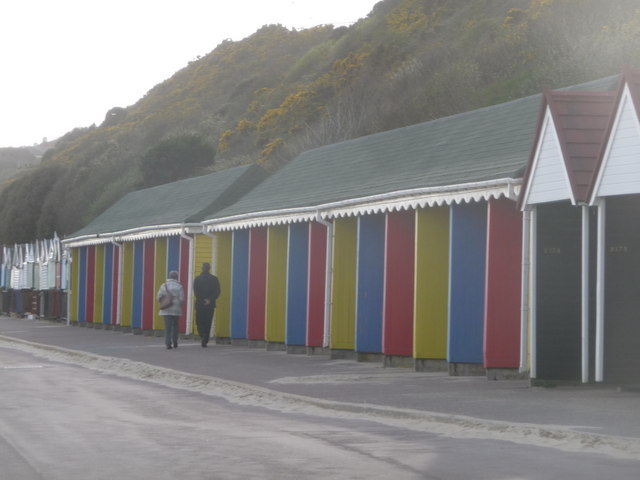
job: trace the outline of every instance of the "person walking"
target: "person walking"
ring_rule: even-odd
[[[193,284],[193,289],[196,299],[195,303],[196,315],[196,323],[201,339],[201,346],[206,348],[209,341],[212,322],[216,305],[216,301],[220,294],[220,286],[218,278],[214,275],[210,273],[210,264],[206,262],[202,264],[202,273],[196,277]]]
[[[167,349],[178,348],[179,319],[182,314],[182,306],[185,300],[183,287],[178,280],[179,276],[177,271],[171,271],[166,281],[160,288],[157,294],[157,300],[160,302],[166,295],[170,295],[170,302],[165,306],[161,305],[159,315],[164,318],[165,330],[165,343]]]

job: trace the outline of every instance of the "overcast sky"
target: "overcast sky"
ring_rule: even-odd
[[[170,77],[189,62],[212,51],[223,39],[242,40],[264,25],[278,23],[290,28],[302,29],[322,24],[348,25],[367,15],[379,0],[111,0],[7,0],[0,5],[0,147],[32,145],[40,142],[45,138],[52,140],[77,127],[85,127],[102,122],[107,111],[114,106],[126,107],[134,103],[154,86]]]

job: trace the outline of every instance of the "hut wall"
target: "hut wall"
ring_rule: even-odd
[[[267,231],[267,255],[266,278],[265,319],[265,341],[284,344],[285,338],[285,329],[287,290],[287,270],[288,226],[270,226]]]
[[[213,266],[213,245],[214,239],[208,235],[200,234],[196,234],[194,237],[194,269],[193,273],[194,277],[201,273],[201,268],[203,263],[209,263]],[[195,320],[195,307],[192,310],[192,322],[194,334],[199,335],[199,334]],[[187,284],[184,284],[185,290],[185,295],[187,292]],[[193,297],[193,302],[196,300]]]
[[[309,225],[309,256],[308,279],[307,283],[308,293],[306,335],[306,345],[310,347],[323,347],[325,309],[326,281],[327,243],[327,227],[317,222],[311,222]]]
[[[449,282],[449,238],[450,216],[449,207],[444,206],[424,209],[419,209],[416,213],[416,253],[414,309],[414,339],[413,354],[415,358],[445,360],[447,355],[448,308]]]
[[[157,305],[156,298],[155,258],[155,239],[143,240],[143,267],[142,290],[142,329],[150,331],[154,329]]]
[[[638,193],[640,189],[640,170],[638,166],[638,152],[640,152],[640,139],[638,118],[631,98],[626,94],[622,99],[619,122],[610,139],[610,155],[605,164],[602,174],[602,180],[598,192],[600,196],[631,194]]]
[[[112,316],[113,294],[115,290],[113,280],[114,280],[113,273],[114,268],[113,261],[114,256],[113,251],[114,249],[112,244],[106,244],[103,246],[104,256],[104,273],[103,290],[104,294],[102,304],[102,310],[101,315],[103,324],[110,325],[112,321]]]
[[[516,207],[516,203],[506,199],[494,200],[488,201],[487,250],[484,351],[484,362],[486,368],[518,368],[520,363],[520,324],[521,302],[522,215]]]
[[[131,321],[131,327],[135,329],[142,329],[143,285],[144,249],[144,243],[142,240],[134,241],[133,270],[132,281],[133,279],[132,298]]]
[[[383,354],[393,356],[412,356],[413,350],[413,326],[415,241],[415,211],[390,212],[386,214],[385,269],[384,281],[383,348]]]
[[[564,168],[564,163],[558,137],[556,130],[552,126],[549,113],[547,111],[547,122],[544,126],[536,164],[531,181],[528,203],[537,203],[550,202],[566,198],[570,193],[570,188],[567,174]]]
[[[485,202],[450,206],[450,268],[448,359],[449,363],[474,364],[483,364],[483,356],[484,306],[486,250],[487,206]]]
[[[232,270],[233,234],[230,232],[220,232],[216,234],[216,241],[215,262],[212,271],[218,277],[221,288],[221,293],[218,300],[214,316],[214,336],[217,338],[231,338],[231,296]]]
[[[95,274],[96,246],[89,246],[86,250],[86,272],[84,281],[86,286],[85,289],[86,298],[85,309],[85,321],[91,324],[94,320],[95,288]]]
[[[80,315],[81,276],[81,266],[82,248],[75,248],[71,250],[72,269],[70,275],[69,310],[69,321],[74,322],[80,321],[79,317]]]
[[[183,312],[179,320],[179,332],[188,333],[187,320],[187,303],[190,295],[189,288],[189,278],[191,262],[192,262],[191,255],[191,242],[184,238],[179,238],[179,261],[178,266],[179,276],[179,280],[185,289],[185,305],[183,308]]]
[[[153,307],[153,321],[151,329],[156,330],[164,330],[164,321],[159,314],[159,307],[158,302],[154,300],[162,284],[166,281],[168,274],[168,260],[167,256],[168,252],[167,238],[157,238],[154,242],[154,262],[153,285],[154,298]]]
[[[250,340],[256,340],[261,341],[265,339],[265,314],[266,292],[266,270],[267,236],[267,229],[263,227],[251,229],[249,235],[249,266],[248,289],[247,326],[247,338]]]
[[[288,235],[287,269],[286,318],[285,344],[290,345],[304,346],[306,339],[308,277],[309,267],[309,233],[310,227],[308,223],[294,223],[289,226]]]
[[[93,280],[94,306],[92,316],[94,324],[103,324],[103,318],[105,298],[105,276],[106,272],[105,265],[105,246],[101,244],[94,247],[95,255],[95,263]]]
[[[537,206],[537,261],[536,270],[537,354],[536,377],[540,379],[563,380],[579,380],[581,376],[581,211],[567,202],[556,202]]]
[[[122,279],[121,314],[120,325],[127,328],[132,327],[133,309],[134,273],[135,244],[132,242],[125,242],[122,247],[122,253],[123,257],[122,262]]]
[[[357,218],[338,218],[334,222],[333,255],[333,268],[330,337],[330,348],[340,350],[354,350],[356,287],[357,224]]]
[[[122,254],[122,247],[114,245],[112,249],[112,273],[111,282],[112,286],[111,297],[111,310],[110,323],[115,326],[119,321],[118,312],[120,289],[119,281],[120,277],[120,257]]]
[[[248,295],[249,230],[238,230],[233,233],[232,271],[231,306],[231,339],[247,339],[247,333]]]
[[[374,353],[382,353],[383,296],[384,292],[384,256],[385,234],[385,215],[366,215],[358,218],[358,239],[357,282],[356,325],[355,350],[359,352]]]
[[[639,319],[640,305],[639,287],[640,283],[640,194],[607,198],[605,254],[605,303],[604,348],[604,381],[608,382],[637,384],[640,377],[640,323]]]

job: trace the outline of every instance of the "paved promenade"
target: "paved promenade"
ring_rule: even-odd
[[[365,363],[352,360],[332,360],[326,355],[297,355],[257,348],[210,344],[208,348],[202,348],[197,340],[182,340],[178,349],[166,350],[162,338],[86,327],[68,326],[62,323],[26,318],[0,317],[0,348],[28,348],[37,355],[38,351],[63,352],[68,356],[76,351],[88,356],[76,355],[78,364],[95,358],[122,359],[180,372],[186,376],[209,377],[236,387],[246,399],[252,391],[271,392],[308,402],[327,410],[363,412],[387,418],[428,419],[437,423],[457,425],[461,428],[491,431],[513,431],[522,437],[538,437],[538,444],[546,439],[598,445],[640,453],[640,392],[629,390],[621,391],[615,386],[564,386],[551,388],[531,387],[526,380],[489,381],[484,377],[452,377],[444,373],[423,373],[404,368],[384,368],[380,363]]]

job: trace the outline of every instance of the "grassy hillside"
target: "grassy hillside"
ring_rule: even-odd
[[[368,17],[349,27],[320,26],[296,32],[277,25],[265,26],[241,42],[227,41],[152,89],[135,104],[127,108],[115,107],[106,114],[103,125],[69,132],[43,157],[42,165],[9,184],[0,195],[0,243],[23,242],[52,235],[54,230],[63,235],[72,233],[129,191],[170,179],[153,177],[161,164],[180,163],[173,180],[255,161],[274,171],[305,149],[424,121],[540,92],[544,86],[559,87],[619,73],[626,66],[640,66],[640,11],[635,0],[413,0],[385,0],[377,4]]]

